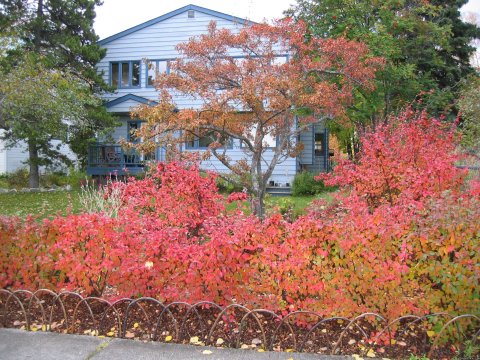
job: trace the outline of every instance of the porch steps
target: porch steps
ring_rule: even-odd
[[[292,192],[292,191],[291,187],[267,187],[266,190],[266,192],[272,196],[291,196]]]

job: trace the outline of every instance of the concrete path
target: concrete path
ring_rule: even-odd
[[[345,360],[353,358],[340,356],[324,356],[312,354],[269,352],[262,353],[252,350],[220,349],[212,347],[203,347],[184,345],[157,343],[150,342],[146,343],[139,341],[76,335],[70,335],[42,332],[32,332],[10,329],[0,329],[0,360],[22,360],[26,359],[45,360],[88,360],[92,359],[99,360],[135,359],[141,360],[148,359],[189,360],[193,359],[214,360],[226,359],[231,360],[245,360],[249,359],[270,360]],[[212,354],[202,354],[206,350],[210,350]]]

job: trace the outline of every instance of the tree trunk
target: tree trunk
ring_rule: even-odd
[[[264,202],[265,192],[265,188],[256,176],[252,176],[252,191],[255,197],[252,199],[251,206],[251,210],[254,215],[263,220],[265,213],[265,206]]]
[[[263,219],[265,215],[265,206],[264,202],[265,192],[266,191],[260,190],[254,192],[255,198],[252,199],[251,204],[251,210],[254,215],[261,219]]]
[[[35,140],[28,140],[29,161],[28,159],[29,165],[29,188],[39,188],[39,161],[37,145]]]

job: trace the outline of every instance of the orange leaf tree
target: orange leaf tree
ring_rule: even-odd
[[[150,150],[160,142],[176,149],[196,136],[209,136],[211,141],[205,154],[212,155],[253,194],[252,211],[259,216],[263,215],[263,200],[267,183],[276,165],[290,157],[296,156],[302,149],[302,145],[296,141],[300,133],[313,123],[323,119],[343,116],[345,107],[351,102],[353,89],[360,86],[371,90],[376,68],[382,63],[380,59],[367,57],[366,45],[341,38],[335,39],[321,39],[307,36],[307,25],[286,19],[271,25],[263,23],[245,27],[237,32],[227,29],[217,29],[215,22],[210,23],[206,34],[191,39],[186,43],[177,46],[180,58],[171,63],[171,72],[157,75],[156,86],[160,93],[158,105],[138,107],[133,115],[147,121],[138,133],[146,140],[138,146],[145,151]],[[233,142],[244,154],[243,159],[231,159],[228,149]],[[193,108],[180,108],[175,101],[186,97],[195,101],[197,106]],[[266,139],[276,139],[276,147],[270,148]]]

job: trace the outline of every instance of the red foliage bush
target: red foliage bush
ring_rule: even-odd
[[[407,313],[422,313],[440,311],[459,313],[476,311],[479,307],[480,184],[465,182],[465,172],[454,167],[454,133],[440,123],[421,114],[408,111],[395,122],[367,135],[363,142],[363,154],[358,163],[342,163],[328,181],[343,186],[331,204],[317,204],[308,215],[290,224],[277,214],[261,220],[238,211],[234,214],[226,213],[223,206],[225,199],[216,192],[214,174],[201,175],[197,165],[175,163],[159,164],[146,179],[111,185],[122,188],[123,204],[116,219],[102,214],[84,214],[59,217],[39,223],[32,219],[0,218],[0,265],[2,286],[34,288],[44,286],[59,289],[79,289],[91,295],[100,295],[108,284],[121,296],[152,296],[167,302],[181,300],[195,301],[210,300],[225,304],[233,301],[247,305],[286,311],[308,309],[326,314],[352,315],[373,310],[391,318]],[[230,200],[244,199],[241,193]]]

